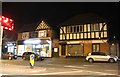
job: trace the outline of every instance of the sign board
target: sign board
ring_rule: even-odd
[[[2,27],[7,30],[13,30],[14,28],[14,21],[12,19],[2,16],[0,16],[0,22]]]

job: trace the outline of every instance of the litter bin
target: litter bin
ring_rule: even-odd
[[[35,56],[36,55],[32,54],[30,56],[30,67],[33,68],[34,68],[34,60]]]

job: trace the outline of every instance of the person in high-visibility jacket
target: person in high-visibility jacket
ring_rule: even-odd
[[[30,65],[32,69],[34,65],[34,60],[35,56],[36,55],[32,54],[30,56]]]

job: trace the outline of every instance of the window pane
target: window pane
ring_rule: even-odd
[[[108,31],[104,32],[104,37],[107,37],[107,32]]]
[[[69,39],[69,35],[68,33],[66,38]]]
[[[72,34],[74,35],[74,39],[76,39],[76,34]]]
[[[90,31],[90,24],[88,24],[88,25],[87,28],[88,26],[88,31]]]
[[[70,39],[72,39],[72,34],[70,34]]]
[[[68,25],[67,29],[67,33],[70,33],[70,27]]]
[[[99,32],[95,32],[96,39],[97,38],[99,38]]]
[[[66,27],[63,27],[64,33],[66,33]]]
[[[62,30],[60,28],[60,33],[62,33]]]
[[[88,38],[90,38],[90,33],[88,33]]]
[[[86,23],[84,26],[84,32],[86,32]]]
[[[94,32],[91,32],[91,35],[93,39],[94,37]]]
[[[83,33],[81,33],[81,40],[83,37]]]
[[[104,30],[107,30],[107,25],[105,25],[104,28]]]
[[[91,31],[94,31],[94,26],[95,25],[91,24]]]
[[[92,48],[94,52],[99,52],[99,44],[93,44],[92,47],[94,48]]]
[[[62,40],[62,35],[60,35],[60,40]]]
[[[84,33],[84,38],[87,38],[87,33]]]
[[[77,33],[77,39],[79,39],[79,33]]]

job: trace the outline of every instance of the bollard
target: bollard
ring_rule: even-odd
[[[34,66],[34,60],[35,56],[36,55],[32,54],[30,56],[30,66],[33,70]]]

